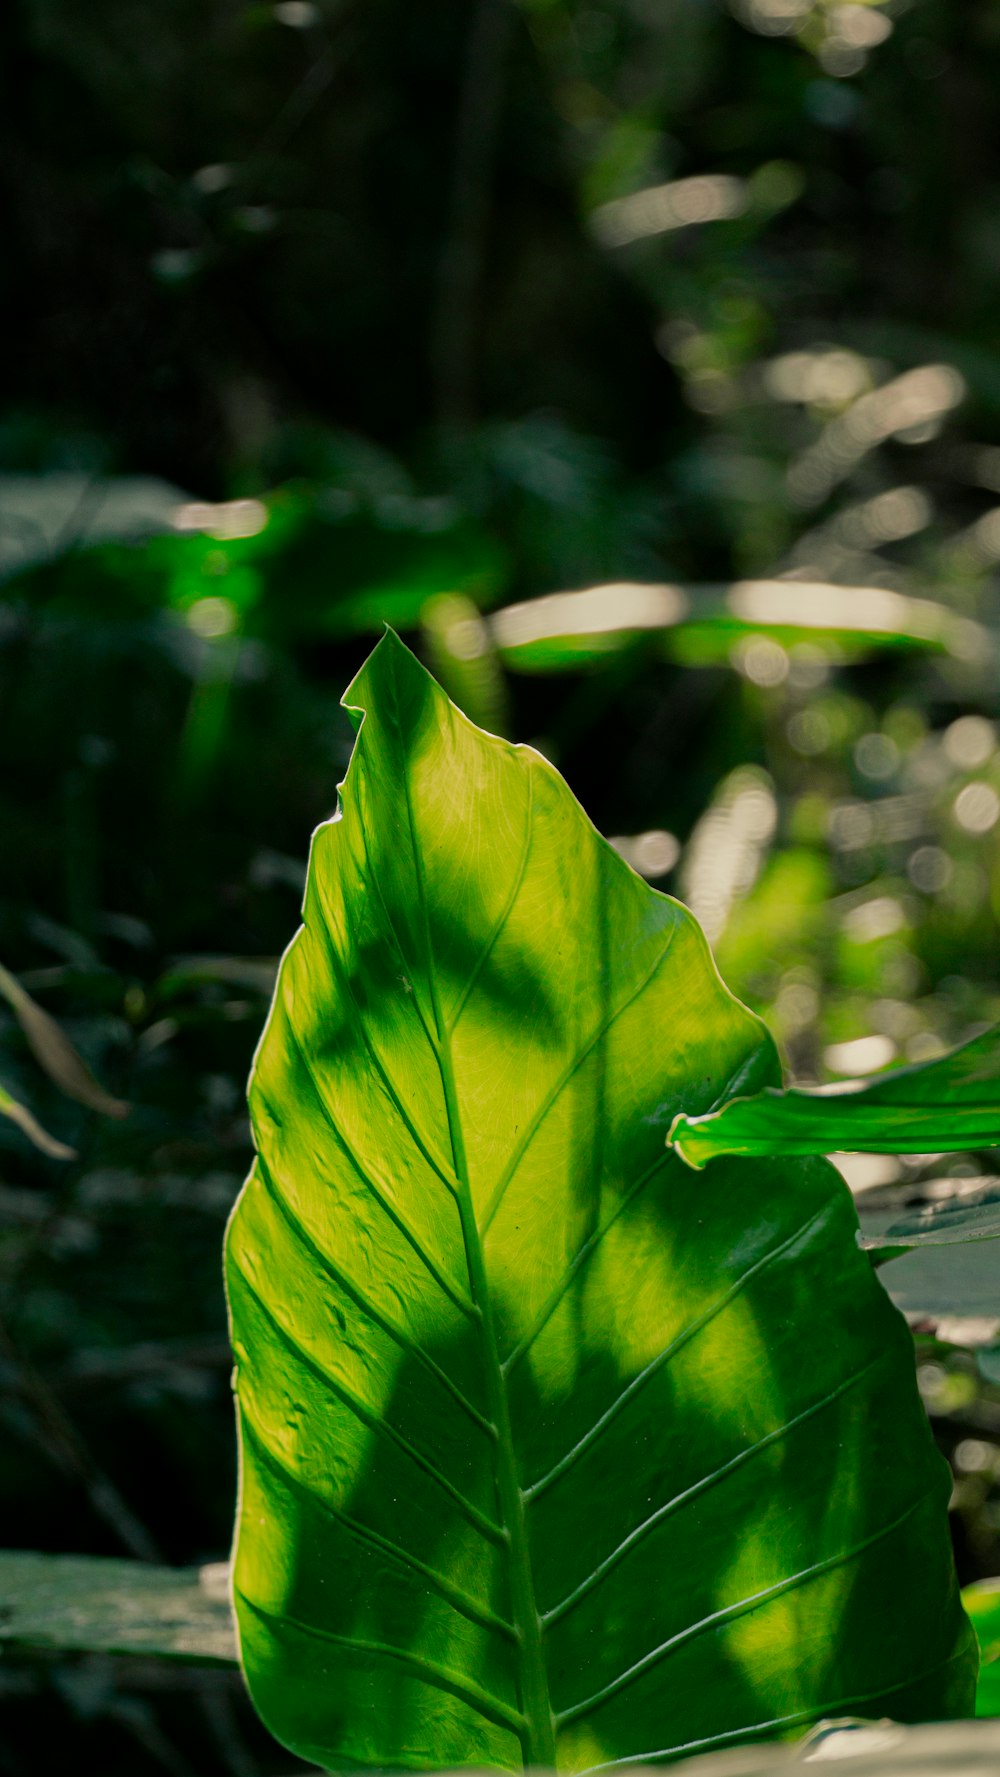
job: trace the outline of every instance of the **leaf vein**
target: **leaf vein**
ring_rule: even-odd
[[[526,1499],[534,1500],[566,1474],[604,1432],[617,1416],[664,1365],[688,1344],[741,1295],[753,1279],[810,1234],[829,1213],[831,1205],[824,1203],[816,1213],[784,1240],[756,1261],[714,1302],[659,1353],[626,1387],[612,1404],[570,1451],[543,1476],[524,1490]]]
[[[495,1436],[495,1428],[466,1397],[446,1371],[410,1335],[375,1308],[321,1248],[300,1220],[287,1199],[277,1186],[263,1155],[257,1155],[258,1172],[265,1191],[296,1237],[322,1270],[348,1297],[363,1315],[388,1336],[408,1355],[421,1364],[449,1393],[460,1408],[489,1436]]]
[[[367,874],[372,890],[382,910],[389,936],[394,946],[405,975],[411,986],[413,1002],[419,1019],[432,1049],[436,1049],[438,1040],[436,1032],[432,1030],[418,995],[411,965],[407,958],[392,915],[385,898],[378,873],[374,867],[369,846],[367,822],[362,818],[358,822],[365,856]]]
[[[676,1634],[646,1654],[629,1668],[589,1697],[561,1712],[557,1718],[560,1727],[582,1718],[613,1698],[648,1671],[707,1630],[716,1628],[845,1565],[890,1536],[914,1515],[931,1495],[926,1493],[918,1497],[900,1516],[849,1548],[811,1565],[760,1591],[710,1614]]]
[[[353,1019],[369,1057],[373,1069],[382,1083],[388,1099],[425,1161],[452,1196],[457,1194],[458,1180],[449,1173],[444,1163],[433,1152],[429,1142],[424,1139],[402,1101],[374,1047],[345,965],[337,950],[332,934],[324,919],[322,926],[326,949],[334,977],[339,980],[341,990],[353,1014]],[[432,1041],[432,1050],[437,1047]]]
[[[555,1765],[555,1733],[524,1516],[524,1504],[518,1480],[505,1384],[497,1347],[483,1244],[475,1215],[452,1045],[443,1020],[436,985],[433,944],[428,910],[423,858],[418,845],[409,774],[404,765],[402,777],[424,939],[428,986],[438,1038],[437,1057],[455,1170],[461,1186],[457,1201],[465,1249],[469,1290],[480,1314],[479,1325],[484,1375],[497,1432],[492,1448],[495,1497],[505,1540],[511,1609],[518,1637],[517,1688],[522,1711],[521,1750],[525,1765]],[[396,718],[400,728],[397,699]]]
[[[544,1328],[583,1267],[620,1217],[657,1173],[670,1167],[676,1156],[665,1150],[628,1190],[604,1223],[586,1240],[551,1293],[530,1330],[510,1352],[502,1365],[505,1376],[509,1376],[512,1369],[525,1355]]]
[[[845,1379],[842,1383],[779,1427],[665,1503],[640,1524],[566,1597],[542,1616],[546,1626],[554,1625],[579,1603],[658,1525],[681,1508],[739,1469],[761,1452],[782,1440],[800,1425],[824,1410],[861,1381],[884,1360],[886,1353],[880,1352],[871,1362]]]
[[[448,1035],[454,1033],[473,989],[488,959],[506,926],[524,881],[533,838],[533,817],[534,783],[529,761],[526,771],[527,791],[527,804],[525,824],[525,839],[519,864],[507,900],[489,940],[480,952],[457,1004],[453,1010],[448,1025]]]
[[[925,1669],[891,1685],[845,1697],[781,1717],[655,1751],[629,1755],[620,1759],[607,1761],[580,1771],[576,1777],[596,1777],[597,1773],[696,1754],[714,1747],[746,1742],[770,1734],[776,1729],[804,1725],[840,1715],[843,1711],[859,1709],[866,1703],[878,1702],[883,1698],[922,1684],[929,1678],[966,1658],[966,1649],[960,1648],[957,1652]]]
[[[446,1276],[424,1247],[408,1223],[380,1191],[335,1121],[318,1084],[310,1059],[291,1020],[287,1018],[286,1025],[293,1043],[299,1054],[323,1117],[367,1190],[407,1241],[433,1279],[457,1308],[470,1319],[477,1319],[477,1309]]]
[[[263,1430],[249,1410],[245,1402],[241,1402],[241,1416],[244,1429],[262,1460],[290,1489],[306,1497],[311,1505],[335,1521],[349,1533],[420,1576],[442,1596],[463,1617],[512,1641],[516,1639],[514,1628],[489,1608],[480,1604],[434,1569],[400,1546],[346,1513],[312,1489],[269,1444]]]
[[[453,1695],[482,1717],[517,1734],[523,1727],[524,1721],[520,1713],[485,1689],[472,1683],[459,1673],[430,1661],[422,1655],[387,1644],[336,1633],[271,1610],[261,1605],[240,1588],[240,1596],[251,1610],[278,1631],[290,1629],[298,1633],[369,1657],[386,1658],[407,1668],[428,1685]]]
[[[375,1410],[365,1405],[295,1338],[241,1267],[233,1260],[233,1268],[279,1338],[293,1355],[372,1432],[392,1442],[445,1493],[487,1540],[503,1544],[503,1530],[484,1514],[455,1487],[435,1464]]]
[[[488,1204],[481,1226],[481,1233],[485,1236],[498,1212],[506,1192],[527,1150],[541,1126],[567,1086],[586,1060],[619,1017],[623,1015],[643,993],[657,974],[673,944],[677,929],[676,917],[665,945],[646,974],[635,989],[604,1018],[550,1090],[529,1123],[521,1140],[516,1146]]]

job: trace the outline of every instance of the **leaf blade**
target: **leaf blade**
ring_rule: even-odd
[[[662,1145],[683,1102],[708,1108],[733,1089],[776,1078],[776,1054],[760,1023],[724,990],[691,916],[638,879],[593,829],[557,774],[538,756],[475,730],[389,635],[345,696],[359,730],[337,817],[314,837],[302,929],[286,954],[250,1089],[259,1156],[228,1230],[227,1273],[244,1443],[236,1589],[243,1661],[256,1703],[277,1737],[319,1763],[579,1767],[658,1743],[666,1710],[678,1752],[712,1722],[752,1736],[773,1719],[864,1688],[918,1710],[905,1636],[918,1621],[936,1673],[919,1691],[947,1714],[969,1699],[971,1640],[958,1608],[942,1516],[948,1480],[930,1445],[914,1387],[909,1337],[855,1244],[856,1219],[845,1187],[824,1163],[759,1169],[749,1218],[744,1166],[728,1166],[711,1194]],[[857,1587],[884,1635],[853,1654],[822,1644],[814,1624],[842,1617]],[[862,1476],[888,1455],[860,1432],[884,1420],[909,1451],[874,1513]],[[920,1580],[935,1606],[886,1582],[917,1541],[931,1551]],[[802,1303],[816,1301],[821,1277],[829,1306],[801,1364]],[[491,1540],[434,1481],[430,1467],[502,1533]],[[667,1691],[652,1654],[674,1637]],[[427,1676],[461,1674],[466,1696]]]

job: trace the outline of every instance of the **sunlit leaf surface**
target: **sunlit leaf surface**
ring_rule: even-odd
[[[53,1651],[144,1655],[209,1664],[231,1664],[236,1657],[225,1566],[186,1570],[150,1566],[136,1561],[13,1552],[0,1552],[0,1646]]]
[[[923,1153],[972,1150],[1000,1146],[1000,1027],[996,1027],[940,1058],[891,1071],[874,1078],[812,1089],[767,1087],[756,1096],[738,1097],[709,1115],[686,1111],[677,1118],[670,1132],[670,1142],[690,1165],[699,1168],[718,1155],[812,1155],[836,1152]]]
[[[235,1591],[243,1663],[254,1700],[272,1731],[304,1756],[329,1766],[555,1765],[569,1771],[776,1736],[834,1712],[944,1716],[971,1711],[976,1652],[957,1595],[943,1517],[949,1483],[916,1399],[909,1336],[859,1250],[850,1194],[826,1163],[725,1163],[704,1180],[665,1149],[664,1136],[680,1106],[704,1109],[777,1076],[776,1055],[761,1025],[722,988],[692,916],[648,887],[596,833],[546,760],[475,730],[390,634],[346,694],[360,729],[338,816],[314,838],[302,929],[285,957],[250,1090],[258,1159],[230,1226],[226,1259],[243,1448]]]

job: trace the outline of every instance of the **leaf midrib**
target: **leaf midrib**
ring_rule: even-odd
[[[518,1694],[523,1725],[518,1730],[525,1766],[556,1767],[555,1723],[542,1644],[542,1624],[536,1602],[522,1491],[518,1480],[505,1379],[501,1365],[482,1241],[475,1213],[449,1029],[439,1001],[421,852],[417,840],[406,748],[403,743],[401,774],[425,954],[425,965],[435,1031],[430,1036],[441,1079],[455,1174],[459,1184],[457,1199],[471,1295],[478,1312],[487,1397],[495,1428],[494,1469],[499,1514],[507,1551],[511,1609],[517,1640]],[[395,711],[397,732],[403,741],[398,705]]]

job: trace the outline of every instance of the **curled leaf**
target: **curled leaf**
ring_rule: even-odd
[[[25,1133],[34,1146],[51,1158],[69,1160],[77,1158],[75,1150],[48,1134],[29,1109],[0,1086],[0,1115],[4,1115]]]
[[[107,1093],[101,1086],[55,1020],[37,1004],[13,975],[0,964],[0,994],[7,1002],[18,1021],[34,1056],[48,1076],[66,1095],[90,1109],[116,1119],[127,1117],[129,1105]]]
[[[736,1097],[709,1114],[679,1113],[669,1130],[668,1142],[690,1166],[700,1170],[708,1161],[722,1155],[773,1156],[830,1154],[835,1152],[938,1153],[1000,1147],[1000,1026],[995,1026],[960,1047],[933,1060],[889,1071],[869,1080],[857,1080],[809,1089],[768,1087],[753,1096]]]

